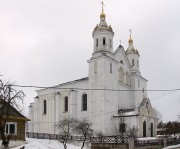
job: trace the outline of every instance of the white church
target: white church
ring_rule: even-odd
[[[49,88],[38,90],[34,102],[29,105],[29,117],[30,119],[28,131],[31,132],[55,134],[59,132],[55,126],[64,117],[71,117],[79,119],[84,118],[88,118],[92,125],[94,133],[101,133],[104,135],[118,135],[120,119],[124,119],[129,128],[137,128],[136,135],[138,137],[153,137],[157,135],[156,131],[157,123],[156,113],[151,104],[146,92],[147,88],[147,81],[141,74],[139,64],[140,66],[139,52],[134,48],[131,34],[128,41],[129,45],[126,50],[121,44],[114,52],[113,49],[113,39],[114,33],[112,27],[107,25],[105,18],[106,18],[102,8],[102,12],[100,15],[100,23],[93,29],[92,35],[94,43],[94,47],[91,58],[88,60],[89,66],[89,72],[88,77],[82,78],[78,80],[68,82],[57,85],[53,88]]]

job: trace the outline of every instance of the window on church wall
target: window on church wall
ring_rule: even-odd
[[[137,59],[137,67],[139,67],[139,61]]]
[[[122,67],[120,67],[119,72],[119,79],[123,84],[124,82],[124,71]]]
[[[98,38],[96,38],[96,47],[98,47]]]
[[[47,101],[45,99],[43,102],[43,114],[47,114]]]
[[[87,94],[83,94],[82,99],[82,111],[87,111]]]
[[[110,73],[112,73],[112,63],[110,63]]]
[[[132,59],[132,66],[134,66],[134,59]]]
[[[68,112],[68,97],[66,96],[64,100],[64,111],[67,112]]]
[[[106,39],[107,38],[103,37],[103,45],[107,44],[106,43]]]
[[[146,121],[144,121],[143,124],[143,137],[146,137]]]
[[[130,85],[129,80],[129,74],[130,73],[126,72],[126,84],[129,85]]]
[[[97,73],[97,62],[95,62],[94,65],[94,73]]]
[[[112,46],[112,40],[110,38],[110,49]]]
[[[119,124],[119,132],[122,133],[126,133],[126,124],[123,122]]]
[[[151,131],[151,137],[153,137],[153,123],[151,123],[151,129],[150,127]]]
[[[138,78],[138,87],[140,87],[140,82]]]

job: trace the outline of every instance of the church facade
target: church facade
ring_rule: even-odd
[[[49,88],[38,90],[34,103],[31,103],[29,107],[29,118],[32,120],[29,123],[29,132],[48,133],[52,134],[59,133],[55,125],[64,117],[71,117],[79,119],[84,118],[88,118],[91,122],[93,127],[94,133],[101,133],[104,135],[117,135],[121,130],[120,125],[122,121],[125,123],[126,129],[136,128],[136,137],[152,137],[156,136],[157,118],[154,110],[147,95],[147,80],[141,76],[140,67],[140,56],[138,50],[135,49],[133,45],[133,41],[130,34],[129,43],[127,50],[121,45],[113,52],[113,39],[114,33],[112,27],[107,25],[103,9],[100,18],[100,22],[94,29],[92,35],[94,43],[92,57],[88,60],[89,66],[89,73],[88,77],[73,81],[67,82],[53,87],[55,88]],[[126,132],[128,130],[122,130]]]

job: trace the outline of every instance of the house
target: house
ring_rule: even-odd
[[[0,121],[1,125],[0,126],[1,130],[3,129],[1,128],[5,122],[5,135],[8,139],[8,135],[10,138],[10,142],[9,147],[12,147],[17,146],[23,144],[26,138],[26,122],[30,120],[24,116],[19,112],[12,106],[6,103],[1,99],[0,102]],[[0,144],[2,144],[1,135],[0,137]],[[7,110],[8,112],[10,114],[7,114]]]
[[[138,50],[134,48],[132,36],[130,36],[128,41],[129,45],[126,50],[120,44],[114,52],[113,43],[114,32],[111,26],[106,24],[106,16],[103,10],[100,16],[100,22],[95,27],[92,33],[93,40],[94,42],[92,56],[88,61],[89,65],[89,76],[77,80],[64,83],[48,88],[42,89],[37,91],[37,95],[34,102],[29,105],[29,118],[32,120],[29,123],[29,132],[49,133],[51,134],[58,133],[56,125],[62,118],[67,116],[79,119],[86,117],[92,122],[94,133],[103,133],[103,135],[116,135],[119,128],[119,120],[123,117],[129,126],[137,128],[136,136],[141,137],[152,137],[156,136],[157,121],[156,114],[147,95],[147,80],[141,75],[140,68],[140,55]]]

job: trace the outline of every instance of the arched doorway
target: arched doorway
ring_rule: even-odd
[[[144,121],[143,124],[143,137],[146,137],[146,121]]]
[[[153,123],[151,123],[151,137],[153,137]]]

